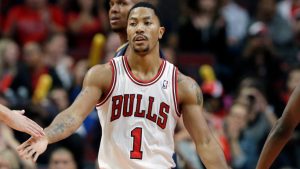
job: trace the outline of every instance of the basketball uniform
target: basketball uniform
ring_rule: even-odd
[[[177,92],[176,88],[177,73],[177,69],[174,65],[163,59],[162,63],[157,74],[153,79],[146,82],[136,79],[130,70],[127,60],[125,56],[112,58],[111,63],[113,70],[113,74],[112,83],[109,91],[100,102],[96,105],[102,128],[102,137],[99,152],[98,160],[100,169],[169,169],[176,166],[171,156],[174,154],[174,130],[178,119],[180,115],[178,111],[177,102]]]

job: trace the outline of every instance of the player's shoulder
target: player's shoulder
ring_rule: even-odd
[[[98,76],[102,74],[106,75],[104,74],[107,73],[111,73],[112,71],[112,66],[110,62],[103,64],[99,64],[94,66],[89,69],[88,74],[90,74],[92,76]]]
[[[195,96],[195,94],[200,94],[202,93],[200,88],[198,84],[194,79],[189,76],[185,75],[182,73],[178,71],[177,80],[177,86],[178,86],[177,90],[179,99],[181,102],[185,102],[191,100],[193,100],[193,98],[197,98]]]
[[[184,87],[182,88],[189,86],[190,84],[197,83],[194,79],[189,76],[185,75],[179,71],[178,72],[177,79],[177,83],[178,87]]]
[[[110,84],[110,83],[112,79],[112,75],[113,71],[112,70],[112,66],[110,62],[103,64],[96,65],[90,68],[86,74],[85,79],[85,83],[93,85],[100,85],[104,87]]]

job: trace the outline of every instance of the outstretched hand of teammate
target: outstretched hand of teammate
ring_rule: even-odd
[[[48,141],[46,137],[47,136],[43,136],[43,137],[36,138],[32,137],[30,138],[25,142],[19,146],[18,146],[17,150],[19,155],[24,159],[28,160],[32,160],[32,161],[36,162],[37,159],[39,155],[43,153],[46,149],[48,145]]]
[[[23,115],[26,112],[23,110],[13,110],[9,113],[8,117],[9,116],[5,122],[8,126],[16,130],[27,133],[32,136],[35,137],[41,137],[45,135],[43,131],[43,128],[41,127],[36,123],[30,119]]]

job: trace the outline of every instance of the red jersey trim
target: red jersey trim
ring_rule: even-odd
[[[111,83],[109,88],[109,92],[106,94],[105,94],[103,99],[101,99],[99,103],[98,102],[96,106],[100,106],[104,104],[108,99],[111,95],[115,87],[117,76],[116,72],[116,68],[115,61],[112,59],[110,62],[110,63],[112,66],[112,72],[113,76],[112,80],[113,79]]]
[[[148,81],[138,80],[140,79],[135,78],[131,71],[130,70],[130,69],[126,56],[123,56],[122,59],[122,61],[125,71],[128,76],[135,84],[143,86],[148,86],[153,84],[159,80],[163,73],[165,69],[166,65],[166,61],[164,59],[163,62],[161,64],[157,74],[152,79]]]
[[[180,111],[179,113],[178,104],[178,86],[177,82],[178,78],[178,70],[174,65],[172,77],[173,81],[172,79],[173,93],[173,97],[175,108],[176,113],[180,118],[181,114]]]

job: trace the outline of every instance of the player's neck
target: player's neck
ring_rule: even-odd
[[[119,37],[121,41],[121,44],[125,44],[127,41],[127,33],[122,31],[120,32],[118,32]]]
[[[150,53],[147,54],[142,56],[136,53],[131,49],[128,49],[126,53],[128,54],[127,57],[128,63],[131,69],[131,70],[136,71],[147,73],[148,72],[154,72],[158,71],[159,68],[162,62],[162,61],[159,56],[159,52],[158,47],[157,49],[153,49]]]

